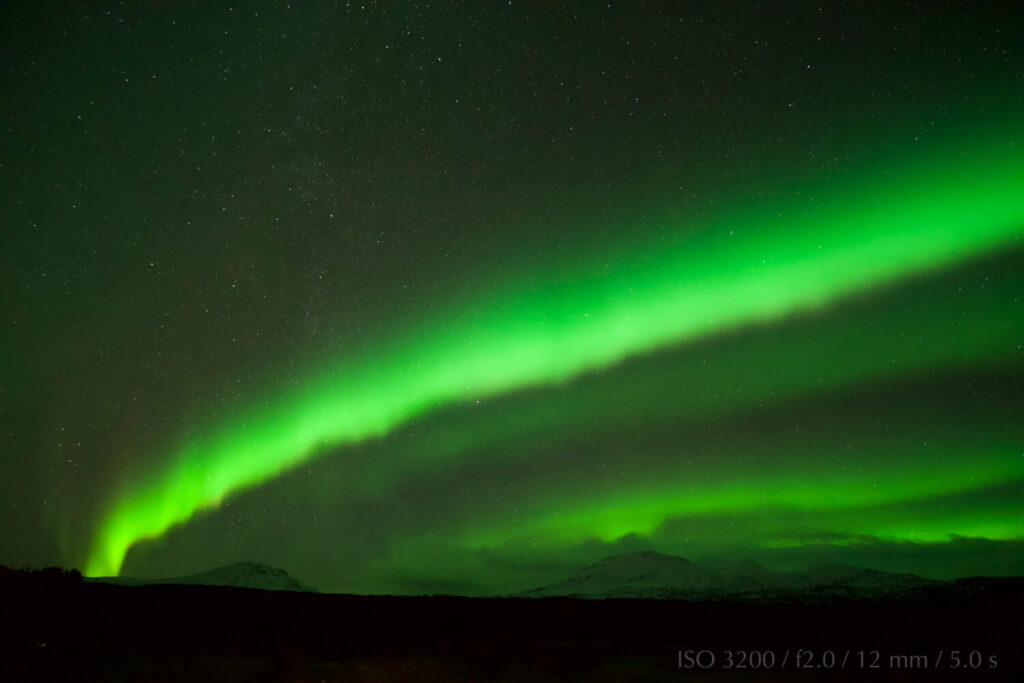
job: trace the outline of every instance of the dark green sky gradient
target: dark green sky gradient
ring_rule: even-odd
[[[984,217],[1020,183],[1022,48],[1010,37],[1022,21],[1016,8],[764,8],[703,5],[604,8],[523,6],[451,9],[305,8],[250,3],[86,8],[69,3],[1,9],[3,102],[0,264],[2,307],[0,430],[0,562],[84,564],[111,509],[150,486],[176,490],[169,472],[195,444],[235,440],[240,422],[272,421],[342,377],[402,349],[460,350],[451,332],[503,330],[531,310],[556,315],[626,284],[651,286],[674,262],[727,271],[746,256],[727,242],[791,234],[809,245],[807,216],[889,216],[955,205]],[[1003,492],[1021,479],[1021,252],[1011,224],[987,251],[833,300],[787,318],[701,336],[559,384],[437,406],[376,441],[324,449],[300,468],[228,496],[223,505],[128,553],[126,570],[142,574],[186,572],[237,559],[268,560],[325,589],[487,591],[521,586],[615,547],[591,518],[543,539],[523,570],[510,557],[516,525],[545,528],[621,500],[648,501],[670,527],[676,482],[711,501],[730,487],[782,496],[785,482],[763,481],[761,464],[824,493],[837,467],[885,479],[886,505],[908,505],[901,517],[863,499],[852,509],[815,511],[815,533],[879,537],[858,557],[957,574],[932,546],[906,552],[907,529],[988,537],[991,549],[1021,536],[1013,495],[971,498],[971,473]],[[709,505],[699,518],[743,519],[750,532],[716,535],[720,545],[689,543],[690,553],[806,553],[774,542],[795,535],[800,514]],[[826,245],[870,233],[830,218]],[[683,542],[657,531],[643,543],[682,552]],[[976,178],[961,200],[939,178]],[[679,453],[696,453],[697,476],[685,484]],[[1008,572],[1007,550],[992,550],[991,571]]]

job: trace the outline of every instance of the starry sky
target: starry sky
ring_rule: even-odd
[[[248,559],[278,566],[324,591],[492,595],[540,586],[612,553],[648,548],[693,559],[743,557],[781,569],[830,560],[935,577],[1024,573],[1024,18],[1016,3],[637,3],[389,3],[151,2],[4,3],[0,10],[0,564],[77,566],[90,575],[170,576]]]

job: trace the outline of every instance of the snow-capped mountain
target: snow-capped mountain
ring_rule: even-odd
[[[848,599],[867,599],[898,595],[912,589],[939,583],[908,574],[893,574],[838,564],[822,565],[803,572],[784,572],[769,570],[753,562],[695,564],[686,559],[650,551],[611,556],[581,570],[563,582],[521,593],[520,597],[641,598],[702,600],[814,602]]]
[[[283,570],[255,562],[245,561],[182,577],[147,579],[128,577],[107,577],[86,579],[90,581],[136,586],[163,584],[188,585],[225,586],[277,591],[318,592],[315,588],[302,584]]]
[[[914,589],[941,584],[945,582],[924,579],[913,574],[885,572],[836,563],[827,563],[813,566],[797,574],[810,587],[820,593],[827,592],[839,597],[845,595],[852,598],[869,597],[877,597],[901,594]]]

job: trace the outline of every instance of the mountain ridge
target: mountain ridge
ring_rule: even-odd
[[[307,592],[318,593],[317,589],[300,582],[282,569],[251,561],[243,561],[180,577],[154,578],[120,577],[96,577],[84,579],[87,581],[132,586],[161,585],[192,585],[219,586],[277,591]]]
[[[949,583],[923,578],[912,574],[892,573],[833,563],[812,566],[797,572],[770,570],[752,561],[695,563],[684,558],[650,551],[640,551],[610,556],[579,570],[564,581],[518,593],[516,597],[540,598],[545,597],[675,599],[699,601],[778,602],[826,602],[894,598],[920,589]]]

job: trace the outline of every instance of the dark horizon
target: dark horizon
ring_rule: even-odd
[[[829,680],[904,680],[909,670],[927,670],[930,681],[1018,680],[1022,665],[1019,637],[1023,581],[1004,580],[920,593],[911,601],[831,601],[825,604],[766,604],[614,599],[610,600],[355,596],[180,585],[128,586],[66,581],[51,575],[12,582],[0,571],[0,677],[20,681],[87,680],[208,681],[298,680],[335,681],[506,680],[669,681],[694,672],[724,680],[764,681],[827,675]]]
[[[754,563],[762,569],[772,572],[799,574],[830,565],[836,565],[897,575],[908,574],[927,580],[945,582],[954,582],[961,579],[1022,578],[1024,573],[1020,571],[995,574],[962,572],[955,574],[937,575],[908,570],[899,566],[880,567],[878,563],[870,564],[845,562],[838,558],[809,558],[802,562],[794,562],[791,557],[781,561],[759,560],[751,556],[720,556],[694,560],[681,556],[654,552],[659,555],[687,560],[699,568],[714,572],[736,572],[745,563]],[[414,597],[447,595],[452,597],[483,598],[512,597],[562,581],[589,567],[609,559],[651,551],[641,547],[598,558],[592,562],[578,565],[561,575],[553,571],[548,574],[547,583],[527,586],[516,586],[505,592],[477,593],[438,590],[430,585],[419,587],[407,586],[404,592],[362,593],[312,584],[295,575],[286,567],[277,567],[256,563],[283,572],[301,584],[323,594],[350,595],[369,597],[377,596]],[[157,581],[174,585],[175,580],[215,573],[219,570],[238,565],[253,564],[253,560],[241,560],[230,564],[203,568],[196,571],[178,575],[126,575],[99,577],[83,577],[85,581],[122,580],[130,582]],[[0,569],[20,571],[49,571],[76,572],[81,576],[81,569],[76,567],[60,567],[52,565],[44,567],[14,567],[0,564]],[[970,539],[960,539],[961,546],[954,551],[963,554],[978,552],[977,542]],[[982,560],[981,565],[991,562]]]

